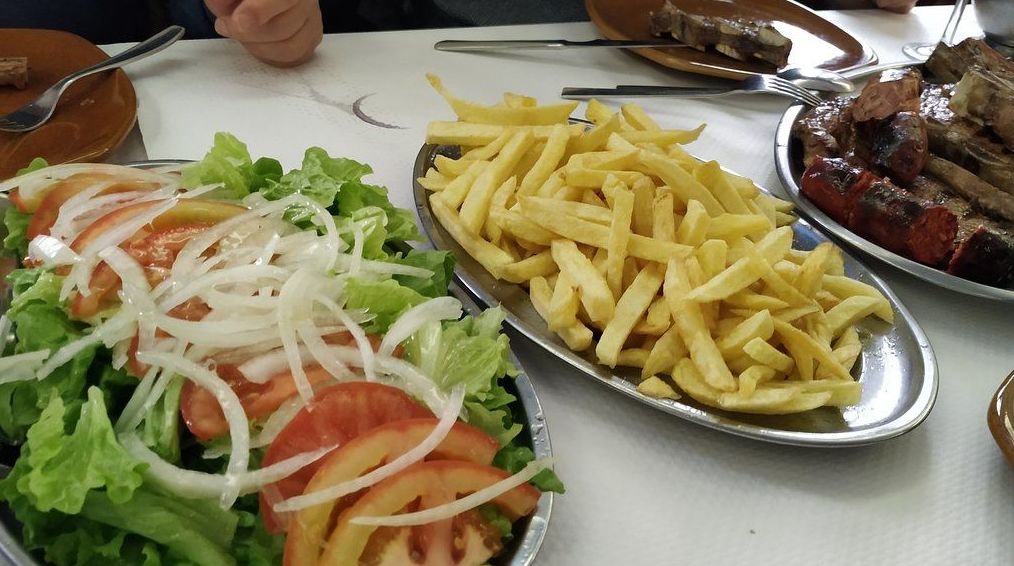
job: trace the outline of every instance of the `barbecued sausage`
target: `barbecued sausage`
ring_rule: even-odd
[[[802,192],[823,211],[842,225],[846,224],[852,208],[859,195],[866,190],[877,178],[867,170],[853,165],[841,158],[817,158],[806,170],[801,180]]]
[[[855,148],[856,156],[868,163],[880,174],[888,176],[896,183],[906,186],[914,180],[922,170],[929,155],[926,122],[917,112],[899,112],[888,119],[862,122],[856,123],[856,141]]]
[[[945,260],[953,249],[958,223],[956,217],[947,208],[913,196],[885,179],[875,182],[858,196],[848,218],[848,227],[855,233],[889,250],[924,264],[936,266]]]
[[[948,273],[984,284],[1007,288],[1014,280],[1014,238],[998,231],[984,226],[980,226],[958,246],[947,268]]]

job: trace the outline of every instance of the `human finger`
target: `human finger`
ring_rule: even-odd
[[[307,5],[308,0],[242,0],[232,13],[231,17],[236,25],[236,32],[253,30],[264,25],[270,20],[281,14],[300,8],[300,4]],[[318,0],[309,0],[315,4]],[[309,11],[304,9],[304,13]]]
[[[286,40],[295,35],[312,16],[312,10],[291,9],[276,16],[265,23],[251,28],[241,28],[233,17],[220,18],[216,22],[216,29],[221,34],[244,43],[272,43]]]
[[[240,0],[205,0],[205,3],[210,12],[217,17],[227,16],[232,13],[236,6],[239,4]]]
[[[281,41],[265,43],[243,43],[244,48],[250,53],[259,59],[271,65],[282,67],[292,67],[303,63],[311,58],[316,47],[321,42],[323,31],[319,8],[312,12],[310,17],[296,33],[289,38]]]

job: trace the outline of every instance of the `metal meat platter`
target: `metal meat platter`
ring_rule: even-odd
[[[504,307],[508,324],[553,355],[599,383],[651,407],[703,426],[740,436],[774,443],[813,447],[840,447],[866,445],[899,436],[913,429],[926,419],[934,404],[938,387],[937,363],[927,337],[908,311],[886,284],[852,256],[844,253],[846,275],[878,288],[891,302],[895,316],[895,327],[869,318],[858,326],[864,350],[853,371],[853,376],[864,384],[860,404],[845,408],[825,407],[804,413],[778,416],[732,413],[702,405],[686,397],[679,400],[657,399],[643,395],[635,389],[640,377],[636,370],[624,368],[611,369],[597,363],[592,351],[581,353],[570,350],[547,326],[532,306],[526,290],[519,285],[497,280],[466,252],[434,218],[429,207],[428,192],[413,180],[416,206],[425,231],[435,248],[452,251],[457,259],[455,275],[459,282],[483,304]],[[413,179],[424,176],[437,154],[456,155],[458,147],[423,145],[414,165]],[[794,224],[794,248],[809,250],[828,240],[802,219]]]
[[[782,183],[800,214],[855,250],[891,265],[929,283],[964,294],[1001,301],[1014,302],[1014,290],[990,286],[952,275],[946,272],[917,262],[890,251],[854,233],[827,215],[802,194],[799,182],[805,170],[803,163],[801,143],[792,136],[791,131],[794,124],[808,107],[797,103],[789,107],[781,118],[776,131],[774,153],[776,169]]]
[[[543,410],[531,381],[519,360],[512,350],[510,360],[519,370],[517,378],[503,382],[506,390],[518,399],[510,405],[513,414],[520,416],[525,425],[519,436],[519,440],[532,448],[536,458],[552,457],[552,448]],[[554,499],[553,492],[543,492],[534,514],[514,525],[514,538],[500,555],[490,561],[493,566],[532,566],[546,535]],[[5,504],[0,509],[0,563],[16,566],[44,566],[45,562],[23,548],[20,542],[20,525]],[[464,311],[471,315],[478,315],[482,309],[464,290],[452,283],[449,293],[461,301]],[[4,448],[0,452],[0,478],[7,475],[17,456],[16,449]],[[188,162],[177,160],[163,160],[132,163],[128,165],[147,168],[177,166]],[[10,290],[6,285],[4,277],[0,277],[0,312],[7,310]],[[14,265],[7,263],[0,266],[0,275],[6,276]],[[0,203],[0,213],[10,204],[4,198]],[[6,237],[6,228],[0,223],[0,238]]]

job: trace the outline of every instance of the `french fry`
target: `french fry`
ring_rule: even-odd
[[[561,272],[567,274],[568,278],[580,289],[581,302],[592,320],[604,322],[612,318],[615,308],[614,298],[605,280],[592,264],[590,260],[580,252],[575,244],[569,240],[558,239],[552,242],[552,254]]]
[[[775,330],[789,349],[795,348],[825,366],[833,376],[843,379],[850,379],[850,373],[831,354],[830,349],[822,346],[809,335],[787,323],[773,318]],[[798,358],[796,362],[798,368],[799,362]]]
[[[630,187],[634,197],[634,209],[632,226],[634,233],[647,237],[651,237],[653,228],[653,215],[652,206],[654,199],[655,191],[655,187],[651,180],[647,177],[641,177]]]
[[[668,399],[677,400],[682,397],[667,383],[654,374],[637,385],[637,391],[643,395],[658,399]]]
[[[667,146],[678,143],[689,143],[695,141],[703,130],[704,124],[695,129],[686,131],[680,130],[634,131],[622,131],[618,134],[632,144],[644,143],[652,143]]]
[[[661,130],[660,126],[639,106],[635,104],[626,104],[621,107],[621,111],[623,118],[637,130],[648,131],[657,131]]]
[[[542,246],[549,246],[556,235],[538,225],[519,212],[509,210],[504,211],[491,212],[495,221],[497,221],[502,230],[516,238],[523,239]]]
[[[482,106],[457,97],[448,92],[443,86],[442,82],[434,75],[428,73],[427,78],[433,87],[448,103],[461,121],[483,124],[524,125],[547,125],[561,123],[566,123],[570,115],[577,106],[577,102],[531,107],[513,107]]]
[[[769,340],[774,333],[774,321],[769,311],[763,310],[744,320],[733,328],[730,332],[719,337],[716,344],[723,356],[730,357],[740,354],[747,343],[758,338],[765,341]]]
[[[577,291],[566,272],[561,271],[554,288],[550,304],[549,315],[546,319],[550,330],[557,331],[577,323],[577,314],[579,309],[580,301]]]
[[[738,396],[743,397],[751,397],[756,390],[758,384],[770,381],[776,375],[776,371],[771,367],[763,365],[749,365],[739,373],[738,379],[739,385]]]
[[[619,131],[621,121],[619,115],[614,114],[604,122],[598,124],[574,140],[571,154],[580,154],[599,150],[605,147],[610,135]]]
[[[882,294],[872,286],[859,281],[842,276],[824,275],[822,279],[822,287],[842,300],[854,296],[867,296],[877,300],[877,307],[873,314],[889,324],[893,324],[894,318],[894,312],[892,306]]]
[[[673,325],[662,335],[652,348],[643,368],[642,377],[647,377],[654,374],[666,372],[671,373],[677,361],[689,355],[684,342],[679,334],[678,326]]]
[[[640,348],[624,349],[619,353],[618,358],[617,365],[621,366],[641,368],[643,367],[649,354],[647,350]]]
[[[598,206],[589,205],[584,203],[563,201],[538,197],[527,197],[528,206],[551,212],[555,214],[564,215],[590,221],[605,226],[610,225],[615,215],[609,209]]]
[[[877,298],[865,296],[853,296],[843,300],[836,306],[827,312],[827,322],[832,336],[837,337],[849,327],[864,318],[874,313],[881,304]]]
[[[500,239],[502,235],[502,230],[499,224],[490,218],[500,214],[506,214],[507,210],[508,202],[513,199],[516,188],[517,178],[513,176],[502,183],[500,187],[494,192],[490,202],[489,215],[483,229],[490,241],[495,241]]]
[[[718,400],[722,392],[709,385],[693,362],[688,358],[682,358],[677,362],[672,375],[674,380],[681,390],[697,401],[706,405],[718,407]]]
[[[758,337],[752,339],[743,346],[743,352],[758,363],[769,367],[778,372],[787,374],[792,370],[794,363],[793,359],[789,356],[781,352],[772,346],[765,340]]]
[[[615,297],[619,297],[622,293],[623,273],[624,264],[627,258],[627,249],[631,234],[631,222],[634,206],[635,197],[630,191],[619,191],[614,199],[614,205],[607,244],[606,279],[610,289]]]
[[[528,108],[537,106],[537,100],[533,97],[508,92],[503,94],[504,101],[507,106],[513,108]]]
[[[447,207],[438,197],[441,193],[436,193],[430,200],[431,209],[438,220],[457,242],[488,271],[495,276],[499,276],[501,268],[514,262],[514,257],[490,243],[472,234],[460,219],[455,211]]]
[[[693,289],[687,296],[688,300],[699,302],[709,302],[727,298],[745,289],[760,279],[764,271],[754,262],[747,258],[739,260],[702,285]]]
[[[607,177],[611,175],[615,176],[630,187],[645,175],[635,171],[609,170],[594,169],[582,167],[577,168],[569,168],[565,170],[565,179],[567,184],[575,187],[592,188],[597,188],[602,186],[605,182]]]
[[[572,326],[558,330],[557,333],[570,349],[579,352],[590,348],[593,338],[593,332],[578,321]],[[546,279],[541,277],[537,277],[530,280],[529,289],[533,306],[543,319],[548,319],[552,291]]]
[[[553,128],[538,159],[532,167],[524,176],[518,190],[518,195],[530,195],[535,193],[551,176],[560,162],[566,150],[570,135],[565,125],[557,123]]]
[[[668,307],[663,298],[657,296],[649,307],[644,320],[635,326],[633,332],[635,334],[650,336],[660,336],[666,332],[671,326],[671,318]]]
[[[545,250],[536,254],[516,262],[504,265],[500,269],[500,276],[505,280],[514,283],[524,283],[536,277],[544,277],[552,274],[558,272],[558,268],[552,257],[550,250]]]
[[[535,140],[529,131],[520,131],[513,134],[503,149],[490,164],[477,178],[466,196],[459,212],[463,225],[474,234],[479,233],[489,213],[490,202],[494,191],[504,182],[511,171]]]
[[[730,182],[716,161],[710,161],[693,167],[694,177],[703,185],[709,188],[725,210],[732,214],[745,215],[751,212],[741,195]]]
[[[587,104],[585,118],[594,124],[599,125],[610,120],[616,115],[612,109],[606,105],[595,99],[591,99]]]
[[[662,179],[663,183],[672,189],[675,196],[685,203],[695,200],[701,203],[710,216],[717,216],[725,211],[717,199],[704,186],[678,165],[676,161],[647,152],[642,150],[639,155],[641,163],[656,175]]]
[[[761,215],[753,214],[730,214],[726,213],[710,219],[706,233],[706,238],[711,239],[734,240],[753,234],[762,233],[769,228],[769,223],[767,218]]]
[[[456,178],[447,185],[444,190],[435,196],[449,208],[456,209],[461,205],[476,179],[488,166],[488,162],[480,161],[474,161],[462,175]]]
[[[479,147],[474,148],[465,153],[462,157],[462,161],[488,161],[498,154],[515,133],[517,133],[517,129],[508,127],[504,129],[500,135],[495,139],[489,143]]]
[[[709,386],[722,391],[732,391],[736,389],[736,383],[706,325],[699,304],[685,298],[690,290],[690,284],[687,277],[686,270],[681,261],[673,259],[668,262],[664,280],[664,295],[669,305],[672,317],[678,327],[695,366],[700,370],[703,377]]]
[[[599,362],[611,367],[616,367],[621,349],[637,322],[645,313],[652,302],[663,282],[663,273],[660,264],[651,263],[640,272],[618,300],[615,307],[615,314],[606,326],[599,340],[596,351]]]
[[[673,196],[671,192],[663,192],[654,197],[651,214],[652,219],[651,236],[655,239],[662,241],[675,242],[676,238],[675,215],[674,210]]]
[[[687,212],[676,231],[676,238],[677,242],[690,246],[698,246],[702,244],[707,237],[708,229],[711,219],[704,205],[695,200],[691,200],[687,202]]]

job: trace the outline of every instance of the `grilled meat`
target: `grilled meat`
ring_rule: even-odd
[[[818,157],[832,157],[843,156],[851,153],[851,108],[855,98],[840,97],[828,100],[806,112],[793,126],[792,134],[803,143],[803,162],[808,168]]]
[[[28,61],[26,57],[0,57],[0,86],[9,85],[19,89],[23,89],[27,86],[28,78]]]
[[[930,151],[968,170],[986,182],[1006,192],[1014,194],[1014,155],[1001,144],[994,141],[975,123],[955,115],[949,107],[951,86],[947,85],[934,85],[926,84],[922,94],[921,114],[925,117]]]
[[[916,69],[898,69],[884,71],[868,83],[857,98],[852,110],[852,117],[857,122],[885,119],[899,112],[908,111],[919,111],[919,97],[922,80],[921,73]]]
[[[945,207],[917,197],[892,184],[889,180],[884,179],[875,182],[858,196],[850,212],[847,227],[855,233],[889,250],[924,264],[934,266],[940,265],[952,252],[957,231],[957,218]]]
[[[859,195],[866,191],[877,178],[864,168],[853,165],[843,158],[829,158],[817,157],[806,170],[801,180],[801,190],[809,200],[841,225],[847,225],[850,213]]]
[[[660,10],[649,13],[649,27],[652,34],[658,36],[667,34],[703,52],[709,47],[714,47],[718,52],[741,61],[762,60],[779,68],[786,65],[792,45],[791,40],[780,33],[768,22],[757,22],[741,18],[726,18],[693,14],[676,7],[670,0],[667,0]]]
[[[855,123],[855,156],[869,164],[878,174],[889,176],[893,181],[906,186],[921,172],[928,156],[928,146],[926,124],[924,119],[916,112],[902,111],[886,119]]]
[[[966,279],[993,286],[1006,287],[1014,283],[1014,237],[1009,233],[981,225],[957,247],[947,267],[947,272]]]
[[[949,106],[957,115],[989,128],[1009,149],[1014,150],[1014,81],[1007,80],[983,68],[975,67],[967,72],[955,86]]]
[[[959,81],[966,72],[973,67],[978,66],[1008,80],[1014,80],[1014,62],[1005,58],[980,39],[969,38],[952,47],[940,42],[925,64],[938,81],[953,83]]]

